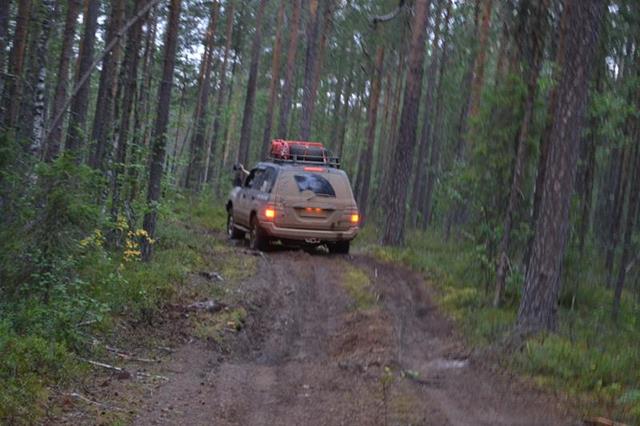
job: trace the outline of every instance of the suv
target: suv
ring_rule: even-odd
[[[227,231],[231,239],[243,238],[249,233],[250,248],[264,251],[272,240],[279,240],[285,244],[293,243],[314,246],[325,244],[331,253],[348,253],[351,241],[358,233],[359,215],[347,174],[340,169],[337,159],[329,157],[322,145],[315,143],[276,140],[272,142],[272,157],[267,161],[261,162],[249,172],[240,166],[245,179],[237,179],[226,206],[228,214]]]

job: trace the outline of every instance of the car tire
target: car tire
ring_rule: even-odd
[[[245,232],[242,231],[238,229],[235,225],[235,221],[231,212],[228,212],[227,221],[227,232],[228,238],[232,240],[237,239],[243,239],[245,236]]]
[[[249,247],[253,250],[262,251],[266,251],[268,248],[269,242],[268,238],[260,227],[257,219],[254,215],[251,220],[251,225],[249,237]]]
[[[350,246],[350,241],[341,241],[337,242],[327,244],[330,254],[349,254]]]

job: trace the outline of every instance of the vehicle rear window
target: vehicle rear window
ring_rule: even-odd
[[[309,190],[320,196],[337,197],[334,189],[330,182],[322,176],[318,174],[308,173],[300,173],[293,176],[300,192],[307,190]]]

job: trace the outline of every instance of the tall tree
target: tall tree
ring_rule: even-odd
[[[169,112],[173,82],[181,7],[181,0],[170,0],[169,14],[165,38],[162,76],[158,90],[158,99],[156,116],[152,139],[152,145],[150,153],[148,186],[147,195],[147,203],[148,209],[144,216],[143,227],[147,235],[143,243],[142,255],[144,260],[150,260],[152,253],[152,245],[157,223],[158,209],[161,193],[161,184],[165,159],[167,129],[169,118]]]
[[[501,301],[505,286],[508,263],[508,254],[511,242],[511,234],[514,222],[514,217],[518,208],[526,164],[527,148],[527,141],[533,116],[535,99],[537,94],[538,80],[544,52],[544,40],[546,36],[546,24],[549,5],[549,0],[532,3],[528,1],[522,2],[520,12],[521,19],[525,23],[519,32],[524,38],[521,43],[522,51],[520,55],[524,60],[525,73],[524,78],[527,85],[527,92],[524,104],[524,111],[516,142],[517,149],[506,213],[504,218],[502,239],[499,244],[496,271],[496,284],[493,304],[497,307]]]
[[[433,103],[433,97],[435,92],[436,80],[438,68],[438,53],[440,37],[440,21],[442,16],[440,1],[435,8],[435,19],[433,33],[434,35],[431,50],[431,60],[427,70],[427,84],[424,105],[424,113],[422,130],[418,146],[418,154],[416,160],[416,169],[413,178],[410,220],[411,226],[417,227],[419,215],[422,211],[421,207],[424,202],[426,186],[428,157],[432,140],[433,117],[435,110]]]
[[[78,87],[75,88],[75,94],[72,99],[70,107],[70,113],[65,150],[75,156],[77,161],[81,160],[82,156],[79,151],[82,147],[82,142],[84,138],[87,113],[89,98],[90,85],[88,81],[82,81],[83,77],[90,69],[93,59],[99,9],[99,0],[86,0],[83,13],[84,30],[78,56],[79,57],[75,80]]]
[[[108,148],[108,143],[113,125],[113,121],[117,68],[122,50],[119,42],[115,48],[107,52],[102,60],[102,64],[91,136],[91,140],[94,145],[89,163],[93,168],[105,169],[105,164]],[[118,32],[121,28],[124,19],[125,5],[125,0],[111,0],[111,10],[106,35],[105,43],[108,44],[118,37]]]
[[[393,157],[393,161],[387,181],[386,204],[389,208],[385,221],[382,243],[392,245],[401,245],[404,241],[405,217],[406,213],[407,183],[410,179],[416,138],[417,119],[422,88],[423,67],[427,22],[429,7],[429,0],[417,0],[411,26],[412,34],[408,62],[408,67],[398,141]]]
[[[212,135],[210,143],[212,154],[215,154],[218,147],[220,138],[221,114],[224,102],[226,90],[228,63],[233,37],[235,6],[235,1],[232,0],[226,4],[225,10],[226,18],[225,45],[223,57],[223,61],[221,65],[220,77],[215,110],[214,114]],[[214,173],[207,172],[210,179]]]
[[[11,8],[12,0],[7,0],[0,3],[0,99],[2,99],[2,95],[3,91],[5,74],[6,54],[7,39],[8,35],[9,21],[9,17]]]
[[[279,6],[276,27],[276,32],[272,58],[271,77],[269,92],[269,97],[265,120],[265,124],[262,143],[261,154],[261,158],[265,158],[268,150],[271,137],[272,124],[277,94],[280,82],[280,64],[282,33],[284,22],[285,0],[281,0]]]
[[[371,175],[373,164],[373,153],[376,137],[377,122],[378,110],[381,86],[383,76],[384,54],[384,46],[380,44],[376,50],[375,62],[372,65],[372,74],[368,108],[367,109],[367,120],[366,141],[362,156],[360,158],[358,171],[357,202],[362,218],[366,220],[368,205],[370,187]]]
[[[304,68],[304,76],[302,106],[302,115],[300,125],[300,140],[309,140],[311,133],[312,118],[316,94],[313,91],[315,76],[316,64],[319,59],[318,52],[319,48],[321,20],[318,13],[319,5],[319,0],[309,0],[308,5],[308,13],[306,29],[306,46]],[[327,1],[329,0],[324,0],[323,3]]]
[[[251,58],[243,116],[240,139],[240,143],[237,156],[237,161],[244,165],[248,162],[254,111],[255,103],[255,97],[257,86],[257,78],[262,40],[262,23],[266,6],[269,0],[260,0],[255,26],[255,33],[251,51]]]
[[[124,175],[133,106],[137,87],[139,58],[139,54],[142,38],[142,27],[145,21],[140,18],[131,29],[127,38],[125,52],[123,62],[120,73],[119,82],[122,94],[118,129],[115,140],[115,153],[111,183],[112,196],[111,209],[111,216],[115,223],[120,212],[121,198],[122,176]],[[134,7],[134,14],[137,14],[142,8],[143,2],[137,0]]]
[[[567,0],[565,4],[562,32],[565,46],[562,50],[562,66],[557,85],[557,93],[553,100],[557,105],[549,107],[555,112],[548,137],[549,149],[547,171],[543,184],[539,216],[535,226],[535,234],[525,278],[524,289],[519,309],[517,322],[519,330],[525,333],[557,329],[557,304],[561,281],[560,276],[568,232],[569,210],[580,138],[587,98],[587,89],[603,16],[605,12],[605,3],[598,0]]]
[[[77,20],[81,6],[81,0],[69,0],[67,4],[67,9],[64,28],[61,52],[58,64],[56,83],[52,104],[51,113],[50,117],[55,117],[60,114],[67,100],[67,92],[69,77],[69,70],[72,57],[77,24]],[[51,161],[56,158],[60,150],[63,128],[63,121],[61,121],[51,129],[47,139],[45,157],[45,161]]]
[[[192,189],[197,190],[202,182],[205,171],[205,142],[206,122],[210,91],[213,62],[213,54],[218,12],[218,2],[214,1],[211,5],[208,27],[203,42],[204,46],[204,50],[200,66],[200,73],[198,85],[198,93],[193,120],[194,131],[190,147],[189,163],[187,168],[186,187]]]
[[[5,75],[2,104],[2,110],[0,110],[0,123],[4,124],[5,128],[12,129],[17,126],[19,109],[23,91],[23,76],[28,35],[29,23],[31,16],[32,0],[19,0],[13,41],[9,57],[8,71]]]
[[[45,101],[47,77],[48,68],[47,59],[48,48],[52,25],[55,14],[55,6],[53,0],[42,0],[40,11],[40,33],[37,44],[35,69],[37,77],[36,85],[34,93],[33,108],[34,106],[32,128],[31,145],[30,150],[33,156],[39,160],[41,156],[42,147],[45,130],[45,123],[46,105]]]
[[[292,98],[293,88],[295,84],[296,57],[298,48],[299,31],[301,10],[301,0],[292,0],[292,14],[289,27],[289,43],[288,47],[286,69],[280,101],[279,116],[279,121],[277,135],[280,138],[287,138],[288,134],[288,122],[292,104]]]

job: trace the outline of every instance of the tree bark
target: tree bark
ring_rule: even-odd
[[[385,222],[382,243],[397,246],[403,244],[404,240],[407,188],[406,182],[410,180],[413,155],[416,141],[417,119],[422,86],[424,51],[424,45],[426,37],[426,26],[429,8],[429,0],[416,0],[414,15],[412,22],[412,35],[408,62],[409,66],[402,111],[398,142],[393,157],[393,165],[389,173],[387,199],[385,204],[389,209]]]
[[[261,159],[266,158],[270,143],[274,112],[277,94],[280,82],[280,60],[282,39],[282,28],[284,24],[285,0],[280,0],[276,29],[271,71],[271,79],[269,91],[269,98],[266,113],[265,124],[262,143],[261,155]]]
[[[516,143],[517,149],[506,213],[503,224],[503,234],[499,244],[496,268],[496,280],[493,307],[499,307],[504,291],[509,261],[508,255],[511,241],[511,232],[513,227],[515,214],[519,206],[520,195],[522,192],[521,187],[525,171],[527,152],[527,140],[529,136],[529,130],[533,118],[535,99],[537,95],[538,80],[544,52],[544,40],[546,36],[546,17],[548,13],[548,0],[546,0],[535,6],[535,10],[523,10],[522,12],[533,16],[531,24],[526,26],[531,38],[525,42],[532,47],[523,55],[529,62],[525,66],[525,78],[527,82],[527,94],[524,104],[524,111],[519,130]]]
[[[632,239],[640,205],[640,146],[637,142],[634,148],[635,152],[633,179],[631,185],[625,227],[623,231],[624,235],[622,251],[618,273],[616,280],[612,311],[612,317],[615,322],[618,318],[622,293],[624,287],[627,270],[627,264],[630,259],[632,247]],[[636,119],[635,130],[635,137],[633,140],[638,141],[640,134],[640,126]]]
[[[602,19],[605,11],[605,4],[598,0],[569,0],[565,2],[563,34],[567,45],[562,54],[562,70],[558,80],[557,95],[554,99],[555,105],[550,107],[554,112],[554,119],[548,134],[549,140],[548,169],[543,183],[539,217],[536,223],[531,255],[525,277],[524,290],[519,309],[517,323],[520,332],[529,333],[557,329],[557,302],[560,289],[560,274],[568,235],[570,202],[577,162],[580,134],[586,109],[588,86]]]
[[[50,118],[55,117],[60,114],[67,100],[67,90],[68,86],[70,65],[73,53],[73,48],[78,17],[81,6],[81,0],[69,0],[67,8],[62,45],[58,68],[56,84],[52,105],[52,111]],[[60,121],[57,125],[52,128],[47,140],[46,146],[45,161],[50,162],[54,160],[59,154],[63,130],[63,121]]]
[[[142,154],[142,148],[147,145],[149,130],[149,117],[150,113],[149,100],[149,95],[151,90],[153,73],[152,69],[155,62],[151,60],[155,57],[156,46],[155,42],[158,24],[158,13],[152,9],[149,12],[148,23],[145,35],[145,45],[143,53],[143,57],[141,73],[143,77],[140,81],[138,91],[139,96],[136,100],[134,108],[134,121],[133,126],[134,130],[131,145],[131,149],[129,165],[127,173],[127,201],[130,205],[138,195],[140,186],[139,171],[138,165]]]
[[[449,29],[449,22],[451,14],[452,1],[448,1],[447,8],[445,15],[445,33],[443,37],[443,42],[441,58],[439,62],[438,81],[438,85],[436,99],[436,110],[434,120],[435,124],[433,134],[433,138],[431,150],[429,157],[428,171],[425,186],[424,202],[420,206],[422,214],[422,228],[425,229],[431,222],[433,214],[432,211],[432,199],[437,177],[439,173],[440,161],[440,152],[444,137],[443,127],[444,101],[444,82],[445,70],[448,64],[448,43],[450,38]]]
[[[82,158],[81,150],[85,133],[85,129],[89,97],[90,85],[88,81],[80,84],[83,77],[90,69],[93,60],[95,41],[95,36],[97,29],[97,21],[99,10],[99,4],[98,0],[86,0],[83,18],[84,26],[84,31],[78,56],[79,60],[76,74],[77,90],[71,101],[69,122],[65,150],[67,152],[75,157],[76,162],[80,162]],[[58,123],[52,123],[54,127]]]
[[[9,18],[12,2],[11,0],[8,0],[0,2],[0,100],[2,98],[5,76],[6,54],[7,41],[8,37]]]
[[[240,145],[238,149],[237,161],[242,164],[246,164],[249,159],[249,152],[255,103],[255,97],[257,86],[257,75],[259,64],[262,39],[262,22],[266,5],[269,0],[260,0],[258,12],[255,25],[256,31],[252,47],[250,67],[243,116],[240,139]]]
[[[300,140],[308,141],[311,136],[311,121],[313,118],[313,109],[315,101],[315,93],[313,93],[313,87],[315,78],[316,64],[319,58],[318,51],[320,39],[320,17],[318,16],[319,0],[309,0],[309,16],[307,24],[307,46],[304,65],[304,81],[302,99],[302,116],[300,120]],[[324,0],[323,3],[327,1],[329,0]]]
[[[373,65],[369,103],[367,110],[368,119],[367,117],[366,143],[364,149],[363,154],[360,158],[358,173],[360,175],[357,202],[363,224],[367,218],[369,191],[371,176],[371,171],[373,164],[373,153],[376,137],[377,120],[381,83],[383,77],[384,51],[384,46],[379,45],[376,50],[375,62]]]
[[[42,0],[42,4],[40,10],[40,20],[41,30],[36,49],[36,60],[37,80],[34,95],[34,105],[31,143],[30,152],[35,159],[40,160],[42,152],[43,139],[45,131],[45,124],[46,104],[45,100],[47,77],[47,57],[49,41],[51,34],[52,21],[55,15],[55,6],[53,0]]]
[[[8,70],[4,80],[4,85],[2,105],[2,109],[0,117],[0,123],[4,123],[6,130],[14,129],[17,125],[19,109],[21,103],[23,91],[23,76],[30,18],[31,18],[32,0],[19,0],[15,29],[12,46],[9,57]]]
[[[223,61],[221,67],[219,85],[214,116],[212,136],[211,141],[212,151],[215,153],[219,144],[221,121],[220,119],[226,92],[227,74],[229,55],[231,47],[233,35],[235,6],[235,1],[233,0],[226,4],[225,12],[227,20],[226,23],[226,32],[225,45],[223,57]],[[218,170],[220,167],[221,162],[218,162]],[[209,176],[213,176],[212,172]]]
[[[139,54],[142,38],[142,33],[143,19],[137,21],[132,28],[127,39],[126,48],[120,75],[120,84],[122,88],[122,97],[119,122],[116,142],[115,157],[111,184],[112,192],[111,214],[112,220],[116,223],[119,215],[121,204],[121,192],[122,184],[121,180],[125,170],[130,124],[132,113],[132,109],[137,87],[139,58]],[[135,4],[135,14],[141,10],[142,2],[138,0]]]
[[[93,168],[106,171],[106,157],[108,156],[109,144],[113,122],[117,69],[122,50],[120,41],[113,50],[108,52],[102,61],[102,70],[101,70],[91,137],[93,148],[89,164]],[[107,29],[105,44],[109,44],[118,37],[118,32],[123,25],[125,8],[125,0],[112,0],[111,5],[111,12]]]
[[[435,90],[438,65],[437,53],[439,48],[440,32],[441,10],[440,1],[435,9],[436,16],[434,24],[431,61],[428,67],[427,74],[427,84],[424,105],[423,125],[418,146],[418,154],[416,160],[416,169],[413,177],[412,194],[410,216],[410,223],[413,228],[417,227],[419,217],[426,193],[426,181],[428,174],[427,169],[430,144],[432,145],[432,135],[434,112],[433,98]]]
[[[301,8],[301,0],[292,0],[293,6],[290,28],[289,31],[289,40],[286,69],[280,102],[280,110],[277,137],[286,139],[288,135],[288,122],[292,104],[291,99],[295,83],[296,57],[298,48]]]
[[[186,180],[186,187],[193,190],[198,190],[203,179],[205,158],[205,142],[206,120],[210,92],[213,61],[214,38],[217,24],[218,6],[218,2],[214,1],[211,6],[208,28],[204,40],[204,50],[201,62],[200,71],[200,76],[198,84],[198,96],[193,119],[194,131],[190,146],[189,159]]]
[[[162,77],[158,92],[157,114],[152,138],[153,142],[150,154],[150,163],[147,197],[147,212],[144,217],[143,228],[147,234],[142,245],[142,256],[145,261],[149,261],[152,254],[152,241],[155,235],[161,190],[161,185],[165,155],[167,130],[176,56],[181,0],[170,0],[170,4],[164,49],[164,55]]]

